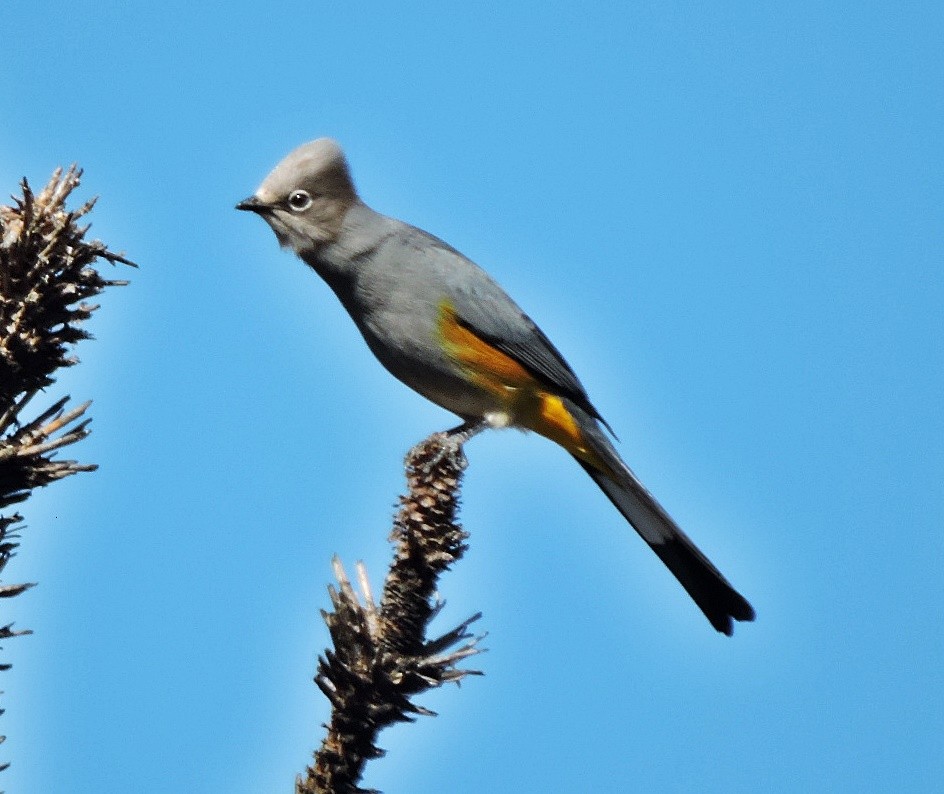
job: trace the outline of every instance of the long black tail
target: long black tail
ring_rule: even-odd
[[[591,429],[588,425],[593,421],[589,417],[583,428],[594,449],[619,478],[615,481],[579,458],[575,458],[594,480],[605,494],[675,576],[716,630],[729,636],[733,633],[733,621],[752,621],[755,617],[754,609],[743,596],[739,594],[718,570],[695,545],[629,469],[595,423]]]

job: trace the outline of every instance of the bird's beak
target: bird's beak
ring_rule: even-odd
[[[235,207],[238,210],[255,212],[260,214],[264,214],[271,209],[270,205],[260,200],[257,196],[253,195],[236,204]]]

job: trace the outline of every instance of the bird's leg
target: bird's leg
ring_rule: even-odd
[[[443,432],[443,435],[461,445],[464,444],[476,435],[491,426],[487,418],[479,418],[481,419],[467,420],[460,425]]]
[[[420,465],[424,470],[429,471],[440,464],[448,456],[457,455],[460,468],[465,468],[465,458],[462,447],[466,442],[483,430],[490,426],[489,420],[483,419],[471,420],[451,429],[433,434],[430,438],[413,448],[407,456],[407,460],[416,462],[423,461]],[[430,455],[428,449],[429,442],[436,441],[436,450]]]

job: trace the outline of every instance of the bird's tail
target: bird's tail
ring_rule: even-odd
[[[756,615],[752,607],[734,588],[687,536],[626,465],[596,422],[577,406],[570,404],[568,408],[579,424],[590,454],[571,453],[621,513],[680,582],[716,630],[729,636],[733,633],[733,621],[752,621]],[[602,461],[605,471],[598,466]]]

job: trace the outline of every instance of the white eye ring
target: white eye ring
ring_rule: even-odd
[[[312,198],[309,193],[303,190],[294,190],[289,196],[287,201],[288,205],[293,211],[302,212],[308,209],[312,203]]]

